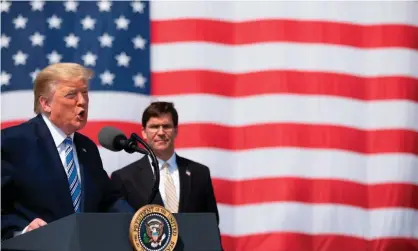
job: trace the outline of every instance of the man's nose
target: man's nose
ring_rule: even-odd
[[[88,101],[88,97],[86,96],[82,93],[78,93],[77,96],[78,94],[77,101],[78,99],[78,104],[81,105],[83,105],[87,103]]]
[[[164,126],[159,126],[158,129],[157,133],[161,135],[165,134],[163,127]]]

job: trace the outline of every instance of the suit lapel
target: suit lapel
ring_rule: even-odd
[[[51,192],[55,192],[55,195],[57,206],[61,208],[66,214],[70,214],[74,212],[72,202],[71,196],[69,192],[68,182],[66,173],[58,152],[51,134],[41,115],[38,115],[34,120],[36,125],[38,137],[38,144],[42,150],[40,152],[44,154],[44,161],[45,163],[44,168],[48,170],[46,173],[52,177],[57,177],[51,185]]]
[[[179,173],[180,191],[179,212],[183,212],[187,208],[190,191],[191,181],[191,175],[192,175],[187,163],[184,158],[180,157],[177,154],[177,162]]]

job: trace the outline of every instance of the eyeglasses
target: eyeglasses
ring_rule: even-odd
[[[154,133],[160,130],[161,127],[163,131],[167,132],[171,132],[174,128],[174,126],[170,124],[164,124],[162,125],[150,125],[146,127],[148,128],[146,128],[149,132],[153,132]]]

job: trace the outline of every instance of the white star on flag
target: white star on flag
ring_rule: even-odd
[[[42,11],[43,9],[44,3],[45,5],[44,1],[40,0],[35,0],[30,3],[30,4],[32,7],[32,11]]]
[[[11,40],[12,39],[4,34],[1,34],[0,41],[0,48],[8,48],[9,44]]]
[[[54,15],[47,19],[48,25],[49,23],[49,28],[52,29],[60,29],[61,25],[62,19],[58,17],[54,14]]]
[[[118,30],[122,29],[127,30],[128,28],[128,26],[130,22],[128,19],[126,19],[123,15],[121,16],[117,19],[115,19],[115,24],[116,22],[117,28]]]
[[[10,2],[6,1],[1,1],[0,6],[0,12],[9,12],[9,11],[11,4]]]
[[[59,54],[54,50],[55,51],[53,51],[49,54],[47,54],[47,59],[49,60],[49,64],[52,64],[60,62],[62,58],[63,57]]]
[[[87,16],[83,19],[81,21],[83,28],[83,30],[89,30],[87,29],[93,30],[95,26],[96,20],[92,18],[89,15]]]
[[[32,41],[32,46],[43,46],[43,41],[44,43],[45,36],[42,35],[38,32],[37,32],[30,36],[31,43]]]
[[[66,12],[75,12],[77,11],[78,3],[72,0],[68,0],[70,1],[66,1],[64,4]]]
[[[145,7],[143,3],[140,1],[135,1],[131,3],[131,7],[132,7],[134,13],[143,13],[144,11],[144,7]]]
[[[129,65],[130,57],[124,52],[121,53],[115,57],[118,62],[117,61],[118,66],[123,66],[128,67]]]
[[[64,37],[64,41],[65,41],[67,49],[68,48],[77,48],[79,40],[79,37],[76,36],[72,33],[71,32],[68,36]]]
[[[145,87],[146,79],[141,73],[139,73],[134,76],[133,75],[134,85],[136,87],[144,88]]]
[[[18,17],[13,20],[14,26],[15,24],[15,29],[22,29],[26,28],[26,24],[28,20],[28,19],[24,17],[21,15],[18,16]]]
[[[101,74],[100,75],[101,81],[103,86],[104,85],[112,85],[113,83],[113,82],[115,75],[110,72],[107,70]]]
[[[136,49],[140,48],[141,49],[145,49],[146,40],[144,39],[139,35],[136,36],[136,37],[132,39],[132,41],[134,44],[134,48]]]
[[[8,72],[2,71],[1,70],[0,78],[1,86],[6,85],[8,85],[11,78],[11,74],[6,73]]]
[[[102,0],[98,2],[97,5],[99,7],[99,11],[102,12],[109,12],[111,8],[112,4],[110,1],[106,0]]]
[[[28,59],[28,54],[26,54],[19,50],[16,54],[13,55],[14,64],[17,65],[25,65],[26,63],[27,57]]]
[[[32,82],[34,82],[37,76],[40,71],[37,67],[35,70],[36,71],[31,72],[30,75],[32,79]]]
[[[96,65],[97,56],[91,52],[90,51],[88,52],[84,55],[82,57],[83,62],[84,60],[84,65],[89,66],[89,65],[94,66]]]
[[[98,39],[100,42],[101,47],[112,47],[112,43],[114,39],[114,37],[109,35],[108,33],[104,33],[102,36],[98,37]]]

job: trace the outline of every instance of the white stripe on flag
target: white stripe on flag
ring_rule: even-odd
[[[320,179],[325,178],[341,180],[348,180],[365,184],[388,183],[408,183],[418,185],[418,173],[416,170],[418,166],[418,156],[411,154],[403,154],[399,153],[393,154],[362,155],[346,151],[324,150],[293,148],[272,148],[254,149],[246,151],[229,151],[204,148],[194,149],[184,149],[176,150],[179,155],[202,163],[206,165],[210,168],[212,177],[229,180],[245,180],[263,178],[286,177],[316,178]],[[373,175],[365,175],[365,172],[371,174]]]
[[[222,233],[227,235],[238,236],[276,232],[292,232],[310,234],[338,234],[352,236],[367,239],[393,237],[418,238],[418,211],[407,209],[390,208],[370,210],[364,210],[359,208],[334,204],[317,205],[298,203],[268,203],[264,204],[234,207],[219,204],[220,217],[220,228]]]
[[[269,43],[234,46],[195,42],[174,43],[151,46],[151,66],[154,72],[158,72],[178,70],[204,69],[223,72],[236,73],[279,69],[284,70],[292,70],[330,72],[366,76],[374,76],[403,75],[418,78],[418,72],[415,67],[418,63],[418,52],[414,50],[397,48],[371,49],[359,49],[346,46],[299,43]]]
[[[295,123],[326,124],[344,126],[367,130],[392,128],[418,131],[418,104],[410,101],[391,100],[367,102],[350,99],[326,96],[300,95],[265,95],[237,98],[225,98],[213,95],[202,95],[195,95],[153,97],[157,99],[174,102],[180,116],[180,124],[191,123],[216,123],[228,126],[241,126],[264,123]],[[90,92],[89,121],[99,121],[104,119],[112,121],[123,121],[135,123],[141,123],[142,113],[151,100],[149,97],[141,95],[128,95],[120,93],[96,92]],[[34,116],[32,109],[33,96],[31,91],[21,92],[15,94],[5,93],[1,95],[2,102],[11,102],[11,100],[20,100],[19,105],[25,109],[2,109],[2,120],[25,120]],[[275,109],[268,112],[262,112],[267,106]],[[297,107],[297,112],[293,109]]]
[[[176,1],[157,1],[153,3],[150,14],[152,20],[182,19],[189,18],[207,19],[239,22],[251,20],[276,19],[316,20],[320,21],[349,22],[349,23],[370,25],[377,24],[390,24],[397,23],[418,26],[418,15],[415,14],[418,7],[418,2],[391,2],[387,1],[373,2],[340,1],[327,3],[310,1],[248,1],[242,2],[228,1],[186,1],[182,2]]]
[[[410,129],[418,131],[418,104],[410,101],[391,100],[367,102],[350,99],[329,96],[299,95],[286,94],[280,95],[264,95],[236,98],[227,98],[214,95],[202,95],[168,96],[161,97],[165,100],[174,102],[181,116],[181,123],[216,123],[231,126],[240,126],[252,124],[283,122],[285,123],[290,122],[316,124],[323,124],[338,125],[363,129],[368,130],[372,129],[399,128]],[[267,107],[269,112],[259,112],[266,109]],[[211,104],[210,106],[204,104]]]

